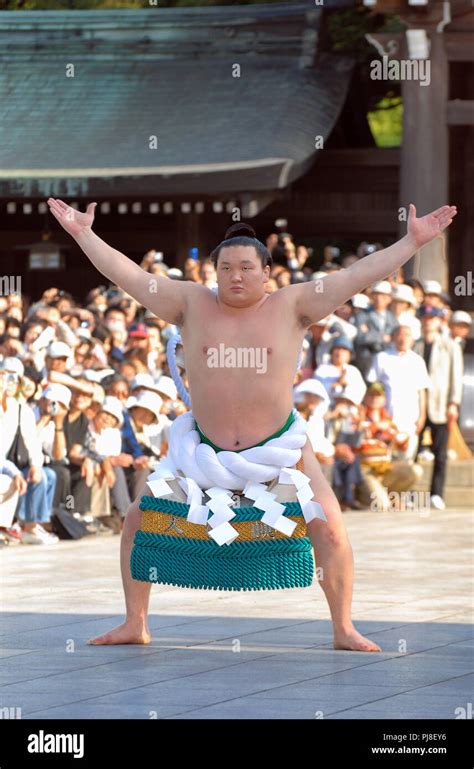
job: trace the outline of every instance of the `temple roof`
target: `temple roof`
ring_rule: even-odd
[[[328,138],[344,103],[353,64],[348,58],[317,51],[322,9],[303,3],[195,8],[97,11],[28,11],[0,13],[0,134],[0,195],[34,197],[52,195],[188,195],[251,192],[283,188],[304,173],[314,160],[316,137]],[[348,4],[326,0],[324,10]]]

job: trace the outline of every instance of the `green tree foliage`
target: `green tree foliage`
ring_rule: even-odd
[[[400,146],[402,135],[402,124],[403,110],[399,84],[395,83],[389,85],[384,81],[375,81],[370,79],[370,61],[380,58],[378,52],[366,39],[367,34],[395,32],[402,32],[405,28],[399,17],[387,17],[370,11],[362,6],[358,6],[328,15],[329,48],[334,51],[349,55],[356,59],[359,71],[360,95],[367,113],[369,125],[377,146],[386,147]]]

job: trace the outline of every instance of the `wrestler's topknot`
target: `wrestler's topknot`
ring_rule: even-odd
[[[272,267],[273,262],[271,254],[263,243],[257,239],[255,229],[250,225],[243,222],[237,222],[229,227],[226,231],[223,241],[209,254],[216,268],[220,250],[224,247],[241,245],[244,246],[253,246],[261,260],[262,267],[268,266]]]
[[[224,237],[225,240],[233,237],[242,236],[256,238],[256,232],[252,226],[244,222],[239,222],[230,226],[227,230]]]

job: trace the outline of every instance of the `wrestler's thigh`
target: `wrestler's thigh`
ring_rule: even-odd
[[[124,522],[122,532],[123,536],[134,536],[136,531],[140,528],[142,512],[139,507],[141,497],[146,494],[148,488],[146,484],[143,484],[139,493],[128,508],[124,518]]]
[[[310,479],[310,484],[314,494],[314,499],[322,505],[327,521],[323,521],[319,519],[315,519],[307,524],[307,532],[310,537],[313,533],[316,535],[334,534],[346,532],[345,524],[339,503],[334,492],[326,478],[325,478],[318,461],[314,454],[309,438],[308,438],[302,450],[302,455],[304,462],[304,472]]]

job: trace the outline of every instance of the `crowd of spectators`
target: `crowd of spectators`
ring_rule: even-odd
[[[153,316],[118,287],[99,286],[91,290],[82,304],[62,289],[50,288],[32,304],[19,295],[0,296],[0,544],[57,544],[56,521],[66,514],[82,524],[84,533],[105,536],[119,533],[125,512],[157,461],[166,453],[170,424],[187,408],[178,396],[166,359],[166,343],[179,329]],[[462,392],[462,350],[472,322],[468,313],[451,311],[449,298],[436,281],[404,280],[401,270],[336,309],[334,313],[310,327],[304,341],[294,387],[295,406],[307,420],[312,447],[345,510],[367,506],[373,499],[382,510],[392,504],[388,493],[412,488],[420,472],[419,453],[433,460],[431,504],[442,510],[449,428],[457,421]],[[329,272],[346,267],[377,247],[363,243],[356,252],[341,256],[336,247],[325,248],[320,270],[309,268],[310,252],[304,245],[296,246],[290,233],[271,234],[266,242],[275,260],[266,289],[269,293],[295,282],[323,279]],[[143,269],[172,279],[197,281],[215,290],[217,286],[215,267],[210,259],[187,258],[182,270],[168,267],[159,252],[149,251],[142,260]],[[185,380],[184,359],[178,352],[178,369]]]

